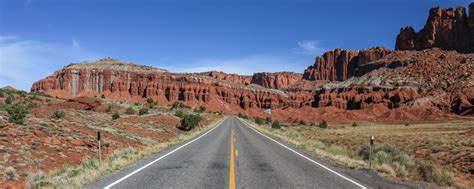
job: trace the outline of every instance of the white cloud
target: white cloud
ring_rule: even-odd
[[[321,44],[317,41],[311,40],[305,40],[297,42],[298,47],[296,49],[295,47],[295,52],[298,53],[308,54],[315,55],[319,55],[323,54],[326,50],[319,45]]]
[[[188,73],[194,72],[217,71],[222,71],[228,73],[235,73],[243,75],[251,75],[257,72],[273,72],[284,71],[301,72],[305,69],[308,64],[300,59],[293,57],[274,55],[264,55],[260,54],[234,58],[215,58],[199,59],[190,61],[184,64],[176,63],[172,63],[176,66],[171,66],[165,64],[161,64],[155,65],[173,72]]]
[[[72,39],[72,46],[77,49],[81,49],[79,48],[81,47],[79,43],[79,39],[75,37]]]
[[[66,43],[53,43],[22,39],[18,37],[13,38],[5,36],[0,36],[0,87],[8,85],[27,91],[29,91],[32,83],[49,75],[55,71],[70,63],[88,60],[95,60],[101,57],[94,53],[88,52],[82,49],[77,49]]]

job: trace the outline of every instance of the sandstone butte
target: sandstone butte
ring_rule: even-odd
[[[407,27],[401,28],[400,33],[397,37],[395,49],[400,50],[420,50],[435,47],[441,48],[447,50],[456,50],[460,52],[474,53],[474,3],[469,4],[469,15],[466,14],[466,10],[464,7],[448,8],[447,9],[438,7],[432,8],[429,12],[429,16],[424,28],[417,32],[416,33],[412,27]]]
[[[69,65],[49,76],[34,83],[31,90],[44,92],[50,95],[69,99],[82,96],[104,96],[108,98],[138,102],[144,102],[150,98],[161,104],[169,104],[179,101],[193,107],[205,106],[208,111],[221,111],[232,114],[241,112],[251,116],[267,117],[263,109],[272,109],[271,118],[292,122],[303,120],[310,122],[316,122],[324,119],[334,123],[350,120],[388,121],[417,121],[466,118],[474,116],[474,54],[468,54],[473,46],[472,37],[473,4],[471,4],[468,18],[464,8],[448,9],[432,8],[425,28],[409,37],[404,34],[404,28],[397,38],[397,50],[392,50],[382,47],[374,47],[358,51],[338,49],[331,50],[316,58],[314,65],[308,67],[302,74],[288,72],[266,73],[256,73],[252,76],[245,76],[214,71],[199,73],[172,73],[165,70],[107,58],[94,62],[85,62]],[[421,45],[425,39],[431,39],[430,45]],[[454,38],[444,38],[438,36],[449,36]],[[460,21],[452,23],[452,18]],[[403,44],[414,44],[409,47]]]

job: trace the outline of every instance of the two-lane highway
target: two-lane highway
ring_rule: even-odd
[[[136,165],[106,176],[88,188],[210,188],[364,188],[364,185],[355,180],[337,172],[330,168],[317,162],[313,159],[303,155],[279,142],[267,137],[247,126],[237,118],[228,118],[216,127],[191,141],[158,154],[141,165]]]

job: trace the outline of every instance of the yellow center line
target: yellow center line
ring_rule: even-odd
[[[230,170],[229,177],[229,189],[235,189],[235,176],[234,159],[234,130],[232,130],[231,133],[230,156]]]

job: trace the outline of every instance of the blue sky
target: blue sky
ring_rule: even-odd
[[[401,26],[412,25],[417,31],[424,25],[430,8],[436,6],[448,7],[463,6],[467,7],[469,1],[462,0],[430,1],[422,0],[378,1],[374,0],[356,1],[267,0],[203,1],[182,0],[174,1],[154,1],[70,0],[24,0],[0,0],[0,86],[11,85],[18,88],[29,91],[32,83],[51,74],[55,71],[70,63],[85,61],[93,61],[103,57],[111,57],[166,69],[175,72],[194,72],[217,70],[248,75],[257,72],[293,71],[302,73],[307,66],[314,64],[314,57],[334,48],[341,48],[357,50],[375,46],[385,46],[393,50],[396,36]]]

